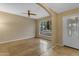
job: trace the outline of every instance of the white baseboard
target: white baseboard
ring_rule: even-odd
[[[34,37],[24,38],[23,38],[12,40],[0,42],[0,44],[3,44],[16,41],[21,40],[30,39],[35,37],[33,36]]]

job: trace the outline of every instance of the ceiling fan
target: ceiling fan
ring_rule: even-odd
[[[27,14],[29,16],[33,15],[36,16],[38,14],[33,13],[29,10],[28,9],[27,13],[23,13],[23,14]]]

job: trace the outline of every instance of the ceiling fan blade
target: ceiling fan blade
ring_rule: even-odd
[[[32,13],[29,14],[32,15],[36,15],[38,14]]]
[[[22,13],[25,14],[29,14],[27,13]]]

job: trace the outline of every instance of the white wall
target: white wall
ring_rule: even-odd
[[[12,41],[22,39],[26,39],[30,38],[35,37],[35,21],[31,19],[24,17],[19,16],[6,13],[0,12],[0,43],[7,41]]]

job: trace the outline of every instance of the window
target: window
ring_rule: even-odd
[[[77,29],[78,17],[75,17],[75,19],[68,19],[67,23],[68,35],[71,36],[75,34],[76,36],[77,32]]]
[[[52,26],[51,20],[44,20],[40,22],[40,34],[47,35],[47,36],[51,36],[51,30],[52,32],[51,27],[52,29],[51,24]]]

